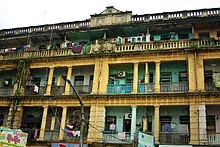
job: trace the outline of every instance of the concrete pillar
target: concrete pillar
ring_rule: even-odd
[[[144,78],[145,84],[147,84],[149,83],[149,72],[148,63],[145,63],[145,80]]]
[[[132,93],[134,94],[138,93],[138,67],[139,63],[134,63],[134,68],[133,81],[133,89]]]
[[[60,129],[59,140],[63,140],[64,138],[64,130],[66,121],[67,107],[65,106],[63,106],[63,109],[61,122]]]
[[[65,86],[65,90],[64,95],[69,95],[70,93],[70,85],[66,82]],[[72,75],[72,66],[70,67],[68,67],[67,75],[67,79],[71,79]]]
[[[188,57],[188,71],[189,77],[188,75],[189,83],[189,92],[195,92],[196,90],[196,77],[195,72],[196,74],[195,69],[196,71],[195,67],[194,56],[193,54],[189,54]]]
[[[132,106],[132,114],[131,127],[131,141],[134,140],[135,135],[136,131],[136,112],[137,106]]]
[[[101,69],[100,68],[101,64],[100,66],[100,61],[98,60],[95,61],[94,70],[94,76],[92,88],[92,94],[97,94],[98,92],[98,86],[100,83],[99,82],[101,74],[100,76],[100,74],[101,70],[100,72]]]
[[[207,143],[207,133],[206,129],[207,131],[206,124],[206,107],[204,103],[203,105],[199,105],[199,135],[200,145],[208,144]]]
[[[160,111],[159,113],[160,109],[160,106],[154,106],[154,131],[155,143],[158,144],[159,144],[159,137],[160,125],[159,127],[160,121]]]
[[[190,144],[195,145],[199,144],[199,130],[198,115],[199,115],[198,112],[198,105],[196,104],[190,104]]]
[[[51,117],[51,125],[50,130],[54,130],[55,126],[56,118],[55,117]]]
[[[48,81],[46,91],[47,92],[43,95],[51,95],[52,79],[53,80],[54,67],[50,68],[50,69],[48,77]]]
[[[103,130],[103,129],[105,125],[105,108],[104,106],[92,105],[90,109],[90,117],[89,121],[91,125],[89,127],[88,132],[88,136],[87,141],[90,142],[94,142],[94,140],[98,142],[102,142],[103,140],[103,135],[101,131],[98,130]],[[95,127],[92,127],[93,126]]]
[[[107,88],[109,77],[109,67],[108,62],[107,60],[103,60],[101,63],[100,68],[101,66],[100,70],[101,69],[99,72],[100,80],[98,82],[98,93],[103,94],[107,93]]]
[[[198,90],[201,91],[203,91],[204,93],[205,89],[205,85],[204,80],[205,82],[204,75],[204,66],[203,59],[198,59],[197,70],[197,80],[199,87],[198,85]]]
[[[48,106],[44,106],[43,114],[42,118],[41,127],[39,138],[39,140],[44,140],[44,134],[46,125],[47,115],[48,110]]]
[[[5,125],[9,128],[15,129],[20,128],[22,120],[23,114],[23,109],[21,105],[17,105],[17,103],[15,107],[15,105],[11,105],[8,113],[7,124]],[[15,109],[17,110],[14,110]]]
[[[160,62],[155,62],[155,75],[156,73],[155,82],[155,92],[160,92]]]

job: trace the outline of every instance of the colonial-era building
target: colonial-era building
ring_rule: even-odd
[[[0,126],[18,128],[29,133],[29,138],[32,143],[58,141],[72,141],[78,139],[80,122],[81,118],[79,101],[70,86],[66,81],[67,78],[71,80],[73,85],[77,90],[85,106],[85,121],[86,125],[84,133],[85,143],[108,143],[131,144],[139,131],[154,135],[156,145],[181,145],[220,145],[220,33],[220,8],[138,15],[133,15],[131,11],[122,12],[111,6],[106,8],[102,13],[93,15],[87,20],[54,24],[0,30]],[[115,131],[109,128],[111,123],[115,123]]]

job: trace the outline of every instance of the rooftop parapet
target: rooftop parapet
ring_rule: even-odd
[[[101,13],[96,15],[91,15],[91,18],[86,20],[70,22],[53,24],[34,26],[20,28],[6,29],[0,30],[0,36],[20,35],[25,34],[33,33],[37,32],[42,33],[40,32],[45,32],[53,30],[61,31],[78,29],[85,28],[90,28],[109,25],[115,25],[131,23],[148,22],[166,20],[184,19],[191,18],[198,18],[207,17],[220,16],[220,8],[205,9],[195,10],[180,11],[172,12],[168,12],[151,14],[137,15],[132,15],[132,12],[130,11],[123,12],[113,8],[114,7],[107,7],[107,9]],[[105,18],[107,15],[112,17],[111,20],[108,16],[108,21],[101,17],[104,15]],[[113,9],[111,12],[107,13],[105,12],[109,9]]]

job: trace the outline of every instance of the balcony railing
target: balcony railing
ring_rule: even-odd
[[[64,132],[64,140],[78,141],[79,141],[80,137],[81,136],[75,135],[73,134],[78,134],[81,132],[77,133],[74,133],[72,134]],[[75,130],[75,132],[76,132],[76,131]],[[85,141],[85,138],[84,139]]]
[[[58,140],[59,138],[59,134],[60,130],[52,130],[46,129],[44,133],[44,139],[45,141],[52,140]]]
[[[128,143],[129,145],[130,141],[130,132],[118,132],[104,131],[103,134],[103,142],[106,143],[121,143],[125,144]]]
[[[220,143],[220,133],[211,133],[209,134],[208,135],[208,144],[211,145],[219,145]]]
[[[43,96],[45,94],[46,86],[41,86],[39,87],[39,91],[37,92],[34,91],[34,86],[26,86],[25,93],[25,95],[38,95]]]
[[[174,145],[181,144],[189,144],[190,138],[190,137],[189,133],[174,133],[168,132],[170,133],[161,132],[159,136],[159,140],[160,144],[176,144]]]
[[[163,92],[187,92],[188,90],[188,82],[168,82],[164,83],[161,83],[160,86],[160,91]]]
[[[205,85],[206,91],[215,92],[217,91],[220,92],[220,88],[215,87],[213,83],[206,83]]]
[[[0,90],[0,96],[11,96],[13,91],[13,88],[9,87],[4,87],[6,88],[1,87]]]
[[[139,83],[138,86],[138,93],[153,93],[154,91],[154,83],[144,84],[146,83]]]
[[[122,94],[131,93],[132,91],[132,84],[130,83],[128,84],[108,84],[108,93],[111,94]]]
[[[150,42],[133,44],[117,45],[114,43],[107,43],[103,46],[100,48],[101,44],[92,44],[91,46],[91,50],[85,54],[91,54],[117,52],[124,52],[141,51],[158,50],[173,49],[194,48],[199,48],[206,47],[204,48],[220,46],[220,40],[216,40],[214,41],[210,39],[205,39],[207,40],[197,40],[192,41],[188,40],[168,41]],[[28,51],[12,51],[4,53],[0,56],[0,60],[18,59],[27,58],[40,58],[51,57],[62,56],[66,56],[83,55],[83,50],[79,53],[74,52],[70,49],[65,48],[63,49],[49,49],[34,51],[36,50]]]
[[[172,49],[177,49],[190,48],[197,47],[195,48],[206,47],[219,46],[220,44],[220,40],[218,40],[214,41],[210,39],[205,39],[207,40],[193,40],[195,41],[187,40],[169,41],[159,41],[143,43],[134,44],[118,45],[115,51],[116,52],[122,52],[139,51],[155,50]]]
[[[74,87],[79,94],[90,94],[92,91],[92,85],[80,85],[78,86],[74,86]],[[74,94],[72,88],[70,90],[70,94]]]
[[[62,95],[63,94],[65,90],[65,86],[52,86],[51,89],[51,95]]]

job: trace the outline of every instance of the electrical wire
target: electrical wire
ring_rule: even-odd
[[[82,121],[86,122],[84,123],[90,126],[99,132],[103,133],[103,132],[102,128],[101,130],[87,121],[82,119]],[[51,106],[50,106],[54,114],[55,118],[60,126],[61,126],[60,120],[59,120],[57,116],[57,112],[55,112],[53,107]],[[121,140],[119,138],[111,134],[105,134],[109,137],[110,137],[114,138],[118,140]],[[124,143],[131,143],[128,141],[121,141]],[[62,131],[66,132],[65,131],[64,129],[60,127]],[[96,142],[94,138],[92,136],[92,139]],[[96,132],[91,132],[90,135],[93,133],[94,133]]]

